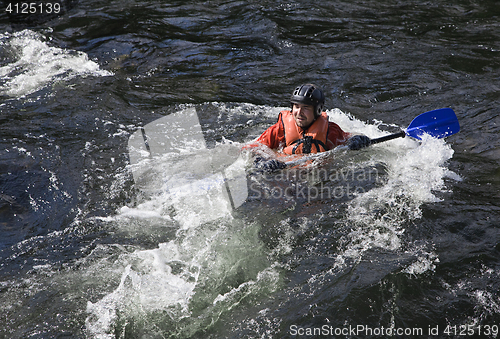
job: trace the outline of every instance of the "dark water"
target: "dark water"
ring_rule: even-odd
[[[64,2],[60,16],[11,17],[2,9],[0,16],[0,306],[0,338],[207,338],[387,337],[387,327],[395,337],[497,337],[500,324],[499,135],[500,2],[492,1],[325,1],[319,2],[169,1],[96,1]],[[169,194],[146,195],[133,178],[128,140],[138,129],[174,112],[195,107],[208,149],[218,149],[232,140],[234,149],[260,134],[276,117],[296,85],[312,81],[325,89],[327,113],[345,129],[375,137],[408,125],[415,115],[437,108],[452,107],[458,115],[462,131],[444,140],[426,140],[420,144],[407,138],[389,142],[358,152],[340,152],[307,170],[268,177],[248,170],[248,199],[237,209],[225,211],[215,197],[209,203],[194,198],[188,202]],[[185,171],[203,166],[195,156]],[[357,194],[345,194],[347,186],[358,188]],[[289,186],[298,194],[279,195]],[[150,165],[162,171],[168,163]]]

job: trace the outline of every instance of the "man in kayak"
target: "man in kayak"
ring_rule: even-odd
[[[277,122],[266,130],[256,141],[245,147],[246,148],[264,145],[271,149],[280,151],[286,155],[315,153],[327,151],[339,145],[347,145],[349,149],[356,150],[370,145],[370,139],[363,135],[353,135],[343,131],[336,123],[328,121],[328,115],[322,111],[325,99],[322,90],[313,84],[305,84],[296,88],[291,97],[292,110],[280,112]],[[276,159],[266,159],[262,157],[258,157],[255,162],[255,166],[269,172],[287,167],[284,163]]]

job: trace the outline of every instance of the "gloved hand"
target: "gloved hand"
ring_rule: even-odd
[[[285,163],[275,159],[268,160],[264,158],[260,157],[257,157],[254,162],[254,165],[256,168],[264,170],[266,172],[271,173],[275,171],[280,169],[284,169],[287,165]]]
[[[365,147],[369,146],[371,143],[371,139],[364,135],[356,135],[354,136],[353,136],[347,140],[346,145],[351,150],[358,150]]]

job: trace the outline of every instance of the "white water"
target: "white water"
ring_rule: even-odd
[[[90,60],[84,52],[65,49],[54,46],[40,33],[26,29],[20,32],[10,33],[0,33],[0,44],[1,54],[8,57],[9,62],[0,66],[0,93],[12,97],[23,97],[39,90],[49,85],[60,81],[65,82],[79,76],[108,76],[113,75],[110,71],[101,70],[98,64],[94,61]]]
[[[110,274],[116,274],[116,264],[123,269],[120,282],[116,289],[97,302],[88,301],[87,312],[91,315],[87,318],[86,327],[88,333],[91,337],[104,338],[114,338],[116,329],[123,335],[128,330],[117,325],[132,319],[147,319],[159,313],[169,317],[163,321],[173,324],[183,321],[190,325],[179,331],[179,337],[188,337],[192,332],[205,327],[217,320],[220,314],[235,306],[248,295],[258,295],[275,291],[279,287],[280,274],[268,260],[258,236],[259,225],[247,223],[225,216],[214,223],[209,223],[188,229],[180,229],[176,232],[175,239],[158,245],[156,249],[136,250],[131,253],[122,253],[116,262],[109,263],[107,257],[99,262],[97,270],[108,269]],[[147,217],[135,214],[135,227],[148,227],[149,222]],[[115,222],[119,224],[124,216],[117,214]],[[155,324],[144,326],[150,331],[155,331]],[[204,307],[200,310],[196,310],[200,305]]]
[[[121,269],[113,274],[121,274],[120,282],[116,288],[101,299],[88,303],[87,331],[91,337],[112,338],[115,332],[125,335],[127,321],[140,319],[144,322],[156,313],[169,314],[172,328],[160,329],[157,324],[143,324],[149,331],[177,333],[178,337],[186,337],[216,321],[224,312],[228,312],[247,298],[264,298],[281,287],[280,278],[285,268],[279,262],[279,256],[293,251],[293,227],[280,240],[280,244],[274,249],[266,248],[259,236],[259,229],[275,225],[255,223],[251,215],[244,218],[234,216],[226,197],[218,192],[202,189],[201,197],[193,198],[192,186],[188,195],[179,195],[181,191],[172,190],[150,195],[134,207],[123,207],[116,215],[106,218],[111,227],[121,228],[132,236],[136,232],[158,232],[158,225],[166,231],[176,230],[172,240],[159,244],[157,248],[121,253],[119,260]],[[358,194],[347,202],[347,211],[343,218],[343,226],[351,230],[339,239],[340,249],[332,258],[331,269],[310,277],[311,282],[325,280],[340,269],[361,261],[367,250],[379,248],[390,252],[402,249],[401,236],[405,233],[404,224],[421,217],[421,205],[439,200],[436,193],[446,191],[445,178],[461,179],[445,166],[453,154],[453,149],[443,141],[429,138],[420,143],[408,138],[391,141],[345,156],[344,168],[364,168],[382,162],[387,170],[382,184]],[[432,244],[423,244],[405,250],[416,259],[400,269],[407,274],[420,274],[433,269],[439,258],[432,252]],[[377,126],[363,123],[338,110],[328,111],[331,120],[336,122],[345,130],[365,134],[372,138],[384,135]],[[215,103],[227,114],[239,115],[248,113],[248,105],[230,109]],[[316,227],[318,219],[325,216],[312,214],[303,218],[304,228]],[[193,153],[191,167],[204,167],[205,160]],[[263,114],[274,114],[280,109],[256,106],[254,110]],[[283,217],[279,224],[286,229],[289,219]],[[156,165],[161,170],[165,169],[166,163]],[[147,161],[144,165],[151,169],[152,163]],[[188,176],[177,180],[193,179]]]

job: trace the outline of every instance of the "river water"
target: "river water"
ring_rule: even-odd
[[[358,338],[385,337],[498,337],[500,322],[500,169],[499,133],[500,4],[494,0],[430,1],[205,1],[64,1],[58,15],[9,15],[3,6],[0,20],[0,338],[290,338],[335,337]],[[453,108],[461,124],[461,132],[445,139],[398,139],[357,151],[340,150],[310,164],[269,174],[253,171],[249,155],[238,150],[273,124],[296,85],[310,81],[320,85],[326,94],[326,113],[346,131],[377,137],[406,127],[417,114],[443,107]],[[174,134],[176,152],[150,153]],[[149,151],[141,141],[142,130],[150,138]],[[233,177],[225,187],[223,175]],[[183,132],[194,125],[193,134]]]

